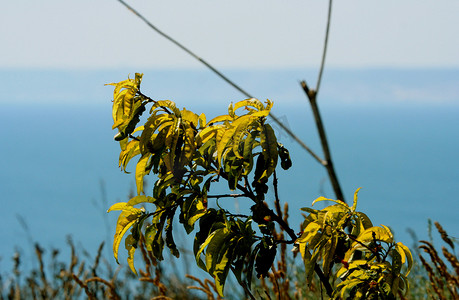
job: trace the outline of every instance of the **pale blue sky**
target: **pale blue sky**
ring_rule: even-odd
[[[130,67],[155,68],[190,68],[199,67],[198,63],[169,42],[152,31],[116,0],[81,0],[77,1],[45,0],[40,1],[16,0],[3,2],[0,12],[0,68],[42,68],[87,69]],[[296,0],[283,1],[257,0],[244,1],[190,0],[163,1],[147,0],[130,0],[126,1],[136,8],[161,29],[173,36],[217,67],[256,68],[313,67],[318,66],[322,47],[328,1]],[[459,67],[459,0],[432,1],[404,0],[387,0],[383,1],[356,0],[352,1],[334,1],[328,67]]]

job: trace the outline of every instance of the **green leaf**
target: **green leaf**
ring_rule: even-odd
[[[214,272],[216,265],[220,263],[219,259],[220,255],[219,256],[220,251],[224,250],[224,246],[225,247],[229,246],[225,242],[229,240],[231,237],[230,235],[231,233],[226,227],[215,230],[209,237],[210,240],[205,242],[203,245],[206,245],[206,254],[205,259],[207,271],[211,274]]]
[[[306,277],[308,282],[311,282],[314,273],[314,269],[316,264],[320,258],[321,256],[322,249],[327,242],[327,239],[321,239],[319,243],[314,248],[312,255],[308,258],[308,256],[309,252],[307,251],[303,257],[303,259],[305,266],[305,271]]]
[[[231,264],[232,259],[232,255],[235,249],[232,246],[232,242],[228,243],[224,243],[218,250],[218,258],[212,261],[212,267],[209,273],[215,278],[216,288],[219,295],[223,298],[223,292],[225,283]],[[209,248],[206,251],[206,260],[209,253]],[[228,241],[228,237],[224,240]],[[210,243],[208,248],[212,246]]]
[[[250,132],[245,139],[243,145],[243,164],[244,170],[242,174],[243,175],[247,175],[252,171],[253,165],[253,148],[255,148],[258,144],[255,139],[257,133],[253,132]]]
[[[323,271],[326,276],[330,274],[332,263],[334,259],[336,249],[338,242],[338,236],[334,236],[330,237],[325,246],[323,250]]]
[[[355,215],[357,215],[358,219],[360,222],[360,226],[359,231],[357,235],[361,234],[359,233],[371,227],[373,227],[373,225],[371,221],[367,215],[365,213],[361,212],[355,212]]]
[[[260,144],[262,148],[262,154],[264,158],[265,162],[265,169],[261,175],[260,179],[265,178],[269,178],[276,168],[278,156],[277,141],[274,131],[269,124],[264,124],[262,128],[263,129],[260,135]]]
[[[211,208],[206,211],[206,214],[201,217],[199,221],[199,226],[200,230],[196,234],[193,249],[198,266],[204,270],[208,271],[207,270],[205,265],[201,258],[201,254],[204,250],[207,245],[210,241],[209,237],[217,230],[221,228],[225,227],[224,211],[217,212],[215,209]]]
[[[172,173],[168,173],[162,178],[161,178],[155,182],[153,189],[153,197],[156,199],[160,199],[164,198],[164,193],[166,189],[170,187],[175,183],[175,179]],[[163,206],[165,206],[158,203],[157,204],[158,205]]]
[[[175,212],[175,208],[168,213],[168,215],[167,224],[165,229],[166,235],[166,244],[170,250],[173,255],[178,258],[179,258],[180,254],[175,243],[173,236],[173,217]]]
[[[201,218],[206,212],[206,208],[203,203],[203,199],[196,194],[193,194],[185,200],[182,208],[183,218],[186,224],[185,228],[188,234],[193,230],[195,222]]]
[[[403,263],[403,259],[401,255],[396,249],[392,249],[390,252],[392,260],[392,272],[393,278],[397,278],[400,273]]]
[[[164,241],[162,232],[166,221],[168,217],[168,215],[167,210],[161,210],[153,219],[152,223],[155,228],[154,235],[152,239],[151,246],[152,252],[154,257],[160,261],[164,259],[162,254],[164,247]]]

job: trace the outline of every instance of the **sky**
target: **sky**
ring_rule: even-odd
[[[72,1],[50,0],[34,1],[17,0],[4,2],[0,11],[0,38],[1,42],[0,69],[22,68],[91,69],[136,67],[149,68],[200,68],[199,63],[150,29],[139,19],[116,0],[86,0]],[[270,68],[317,67],[320,61],[326,22],[328,1],[295,0],[283,1],[261,0],[242,1],[186,0],[165,1],[127,0],[130,4],[154,24],[218,68]],[[391,0],[381,1],[353,0],[355,1],[334,1],[327,63],[329,67],[359,68],[374,67],[401,68],[459,68],[459,2],[455,0],[432,1],[406,0]]]

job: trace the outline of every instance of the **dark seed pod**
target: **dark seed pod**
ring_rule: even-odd
[[[281,143],[278,143],[278,150],[279,156],[281,160],[281,167],[285,170],[289,169],[292,165],[292,162],[290,157],[289,152]]]

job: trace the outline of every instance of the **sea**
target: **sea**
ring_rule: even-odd
[[[104,84],[135,77],[135,72],[143,72],[142,91],[155,100],[171,99],[179,107],[205,114],[209,118],[226,113],[229,103],[244,100],[245,96],[209,71],[200,69],[126,69],[97,70],[17,69],[0,69],[0,127],[3,131],[0,147],[1,164],[0,169],[0,274],[11,274],[14,253],[20,253],[25,265],[35,267],[33,244],[38,243],[45,249],[60,248],[63,261],[69,256],[68,237],[80,248],[94,254],[102,241],[106,241],[105,254],[113,264],[111,245],[118,212],[106,213],[111,204],[126,200],[135,188],[134,175],[122,172],[118,166],[119,147],[113,138],[111,111],[113,87]],[[412,231],[420,239],[428,239],[429,220],[440,222],[452,237],[459,238],[459,69],[388,69],[384,68],[350,69],[331,68],[325,70],[318,94],[318,101],[336,171],[347,201],[352,203],[354,192],[360,186],[358,209],[366,213],[375,225],[384,224],[394,231],[396,239],[411,247],[414,243]],[[263,101],[267,99],[274,101],[273,114],[319,156],[323,155],[310,105],[299,83],[304,79],[311,88],[316,88],[317,69],[227,69],[222,72],[254,97]],[[270,119],[280,141],[289,149],[294,166],[288,171],[278,170],[280,201],[289,204],[290,225],[297,230],[303,218],[300,208],[309,207],[318,196],[335,197],[324,168],[275,123]],[[227,205],[242,213],[246,206],[241,199],[227,200]],[[120,262],[125,265],[125,253],[120,249]],[[270,193],[267,200],[272,202],[274,195]],[[325,204],[319,203],[314,206],[322,209]],[[440,243],[438,235],[434,236],[434,241]],[[151,184],[154,178],[146,179]]]

